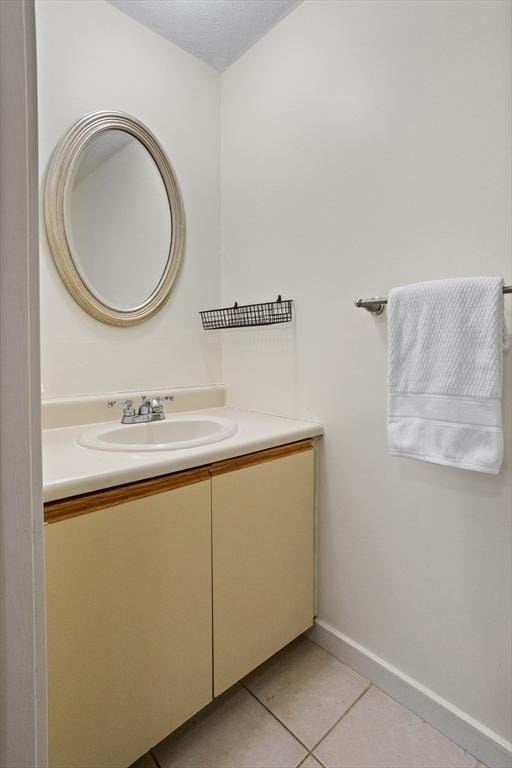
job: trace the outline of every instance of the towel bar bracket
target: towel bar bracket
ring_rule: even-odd
[[[377,296],[367,300],[359,299],[355,301],[355,306],[364,308],[373,315],[377,316],[381,315],[384,311],[387,300],[383,297]]]

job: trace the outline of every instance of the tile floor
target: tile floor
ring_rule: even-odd
[[[216,700],[134,764],[132,768],[437,768],[485,768],[473,757],[373,685],[303,636],[294,642]]]

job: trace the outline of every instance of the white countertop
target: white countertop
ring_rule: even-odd
[[[83,432],[90,428],[91,424],[43,430],[43,497],[46,502],[187,469],[313,437],[323,434],[323,427],[319,422],[292,419],[225,407],[219,407],[190,411],[190,414],[221,416],[234,420],[239,428],[235,435],[219,442],[197,447],[175,450],[138,452],[113,452],[82,447],[75,442]]]

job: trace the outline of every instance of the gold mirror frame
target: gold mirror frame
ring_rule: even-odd
[[[112,111],[100,111],[86,115],[73,125],[60,141],[52,156],[47,176],[44,197],[44,209],[46,230],[51,252],[59,274],[70,293],[82,308],[99,321],[116,326],[131,326],[142,322],[157,313],[169,297],[178,277],[184,256],[186,232],[184,207],[178,182],[171,164],[157,139],[146,126],[134,118],[122,112]],[[127,311],[112,308],[98,299],[85,284],[74,261],[66,231],[64,214],[66,197],[74,168],[85,145],[97,134],[112,129],[125,131],[140,141],[152,157],[161,175],[166,191],[171,213],[172,233],[168,259],[160,281],[148,299],[138,306]]]

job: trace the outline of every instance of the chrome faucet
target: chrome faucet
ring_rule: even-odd
[[[170,395],[149,399],[146,395],[142,395],[142,401],[136,412],[133,404],[133,400],[129,399],[124,402],[123,414],[121,419],[121,423],[126,424],[132,424],[156,421],[165,419],[164,409],[161,400],[165,400],[174,401],[175,395]],[[113,407],[117,401],[113,400],[107,402],[108,407]]]

